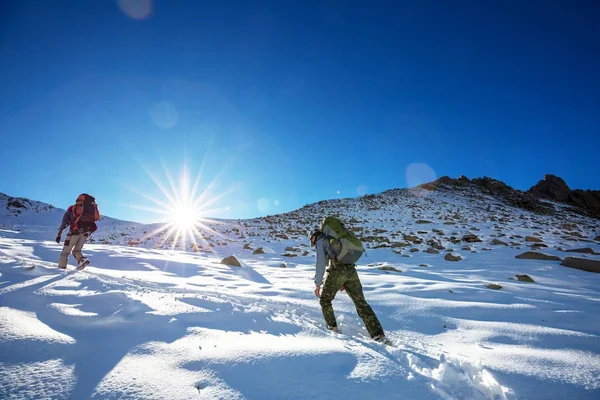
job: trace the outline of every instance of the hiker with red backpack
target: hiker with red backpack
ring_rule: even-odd
[[[63,269],[67,269],[68,257],[71,252],[79,264],[77,269],[83,269],[89,264],[89,260],[83,256],[82,251],[83,246],[91,234],[97,230],[96,221],[100,220],[100,214],[94,197],[84,193],[77,197],[76,203],[68,208],[64,215],[56,237],[56,242],[60,243],[63,230],[69,226],[69,230],[58,263],[58,268]]]
[[[353,302],[358,314],[363,321],[371,338],[387,345],[392,345],[385,335],[382,327],[375,313],[365,299],[355,264],[364,252],[364,248],[360,240],[349,231],[345,227],[341,221],[334,217],[328,217],[323,220],[320,228],[314,231],[310,238],[311,246],[315,247],[316,255],[315,294],[319,299],[325,321],[329,330],[339,332],[332,305],[332,301],[338,291],[346,291]],[[323,277],[327,269],[327,277],[323,283]]]

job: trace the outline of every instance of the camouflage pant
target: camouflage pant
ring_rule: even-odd
[[[324,317],[328,327],[336,327],[337,325],[332,305],[332,301],[339,290],[341,286],[343,286],[354,304],[358,314],[363,321],[371,337],[375,337],[384,333],[381,325],[377,317],[371,307],[365,300],[361,284],[356,269],[353,265],[341,265],[334,267],[330,267],[326,278],[324,284],[320,299],[320,303]]]

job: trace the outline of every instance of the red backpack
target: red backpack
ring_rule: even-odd
[[[95,222],[101,218],[94,197],[85,193],[78,196],[76,203],[72,208],[72,216],[71,231],[77,231],[93,233],[97,230],[97,226]]]

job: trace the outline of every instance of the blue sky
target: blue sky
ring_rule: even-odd
[[[42,200],[66,209],[81,191],[96,195],[104,215],[144,222],[157,220],[157,215],[144,209],[158,206],[151,199],[168,202],[156,183],[167,186],[170,175],[177,189],[184,168],[211,202],[205,209],[213,217],[247,218],[289,211],[318,200],[359,195],[418,184],[445,175],[490,176],[525,191],[548,173],[563,177],[571,188],[600,189],[597,156],[600,140],[600,7],[593,1],[451,1],[217,1],[12,1],[2,1],[0,12],[0,193]]]

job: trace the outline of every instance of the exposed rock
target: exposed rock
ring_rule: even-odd
[[[534,283],[536,282],[529,276],[525,274],[516,274],[515,277],[516,277],[518,281]]]
[[[600,242],[600,234],[598,237],[597,235],[594,239],[594,241],[596,241]]]
[[[595,254],[595,253],[594,249],[587,247],[589,248],[581,248],[571,249],[563,250],[566,252],[572,252],[590,254]]]
[[[413,252],[419,252],[419,249],[417,248],[412,248],[408,251]]]
[[[458,261],[462,260],[462,257],[459,255],[455,255],[451,253],[447,253],[444,258],[447,261]]]
[[[543,260],[550,261],[562,261],[559,257],[542,253],[532,251],[528,251],[517,256],[514,258],[523,259]]]
[[[519,191],[514,189],[502,182],[488,177],[476,178],[471,181],[481,187],[483,191],[493,195],[503,197],[508,204],[541,214],[550,214],[554,212],[554,207],[543,203],[532,194],[531,193]]]
[[[298,254],[291,253],[285,252],[287,253],[283,253],[282,256],[285,257],[296,257],[297,255]]]
[[[250,250],[252,250],[251,246],[247,243],[243,246],[243,249]]]
[[[568,257],[563,260],[560,265],[585,271],[592,272],[600,273],[600,260],[595,260],[583,258],[575,257]]]
[[[487,288],[495,290],[499,290],[502,289],[502,286],[497,284],[487,284],[486,287]]]
[[[494,239],[491,243],[493,245],[502,245],[507,246],[509,245],[505,242],[498,239]]]
[[[16,200],[12,200],[7,203],[7,207],[18,208],[26,208],[26,206],[20,202]]]
[[[231,266],[241,267],[241,265],[240,263],[235,256],[230,256],[225,258],[219,263]]]
[[[390,266],[382,266],[378,268],[379,270],[388,271],[402,272],[402,271],[394,267]]]
[[[439,250],[435,249],[431,247],[428,248],[424,251],[429,254],[439,254]]]
[[[419,219],[415,221],[415,223],[420,224],[428,224],[432,223],[432,221],[421,219]]]
[[[545,178],[529,189],[529,192],[533,194],[537,197],[554,201],[565,203],[567,202],[571,191],[563,179],[554,175],[548,174],[543,177]]]
[[[308,251],[304,251],[302,254],[302,256],[306,256],[310,253]]]
[[[579,189],[571,190],[562,179],[553,175],[545,175],[544,179],[528,190],[528,192],[539,198],[551,200],[576,206],[570,210],[580,214],[587,214],[595,218],[600,218],[600,191],[596,190],[581,190]]]
[[[287,268],[287,266],[285,262],[283,262],[280,264],[280,268]]]
[[[253,251],[253,254],[257,255],[258,254],[265,254],[263,248],[261,247]]]
[[[427,264],[419,264],[420,267],[429,267],[429,265]]]
[[[534,242],[539,243],[543,242],[543,240],[537,237],[530,236],[526,236],[525,239],[526,242]]]
[[[420,243],[423,241],[418,236],[414,235],[403,235],[403,239],[407,241],[409,241],[415,243]]]
[[[463,242],[464,241],[470,243],[480,242],[482,241],[477,235],[471,234],[467,234],[462,237]]]
[[[429,239],[426,243],[432,247],[433,249],[440,250],[444,250],[444,246],[440,244],[440,243],[433,239]]]
[[[548,246],[542,243],[536,243],[532,245],[531,248],[532,251],[536,251],[540,250],[544,248],[547,248]]]

